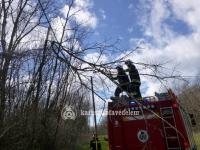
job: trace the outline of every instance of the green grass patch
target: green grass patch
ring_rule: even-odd
[[[194,134],[195,141],[197,145],[198,149],[200,149],[200,133],[198,134]]]
[[[109,148],[108,141],[105,141],[104,137],[106,136],[99,136],[99,140],[101,144],[102,150],[109,150]]]
[[[105,141],[104,137],[106,136],[101,135],[97,138],[99,138],[99,143],[100,141],[102,150],[109,150],[108,141]],[[77,150],[89,150],[90,148],[89,142],[87,143],[86,143],[78,147]]]
[[[102,150],[109,150],[108,141],[105,141],[104,138],[106,136],[101,135],[100,137],[99,135],[99,140],[101,144]],[[200,133],[198,134],[194,134],[195,141],[197,145],[198,149],[200,149]],[[77,150],[89,150],[89,143],[87,143],[83,145],[78,148]]]
[[[77,147],[77,150],[89,150],[90,148],[89,147],[89,143],[83,145],[81,145]]]

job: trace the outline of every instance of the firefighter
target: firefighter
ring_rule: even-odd
[[[103,150],[101,149],[101,145],[97,137],[95,141],[95,137],[93,137],[93,139],[90,141],[90,150]],[[96,144],[97,143],[97,145]],[[98,148],[96,149],[96,148]],[[96,147],[97,146],[97,147]]]
[[[130,83],[130,81],[127,74],[126,73],[121,65],[120,65],[116,67],[117,71],[117,77],[112,79],[116,80],[117,78],[119,85],[116,89],[115,92],[115,98],[118,97],[119,97],[120,93],[124,91],[128,92],[129,94],[130,90],[129,91],[130,87],[129,89]],[[111,97],[111,99],[114,99],[114,97]]]
[[[135,66],[132,62],[132,61],[129,60],[124,63],[127,65],[128,69],[125,71],[129,72],[129,76],[131,81],[131,88],[130,86],[131,93],[136,99],[140,99],[142,98],[141,96],[140,87],[141,83],[140,78],[138,71]]]
[[[190,118],[192,126],[195,127],[196,125],[196,121],[194,115],[194,114],[189,113]]]

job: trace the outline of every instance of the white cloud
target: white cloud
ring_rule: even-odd
[[[161,45],[167,43],[169,39],[173,37],[173,33],[170,33],[170,31],[169,27],[165,24],[164,23],[165,19],[166,19],[170,16],[170,12],[165,4],[164,0],[156,0],[154,1],[150,1],[144,4],[143,8],[146,9],[146,13],[144,14],[143,19],[141,22],[141,23],[144,28],[144,33],[145,35],[153,38],[157,44]],[[147,5],[149,6],[144,6]]]
[[[140,39],[135,38],[131,38],[130,37],[129,42],[130,47],[136,47],[140,45],[140,46],[144,43],[144,39],[138,38]]]
[[[115,87],[114,83],[109,79],[102,74],[97,72],[93,73],[95,72],[86,72],[84,73],[83,74],[89,77],[90,76],[92,76],[94,81],[94,88],[96,91],[101,93],[101,97],[103,92],[105,95],[103,96],[109,96],[113,95]],[[99,56],[99,53],[95,52],[94,53],[90,53],[85,56],[84,59],[85,60],[92,63],[100,64],[108,62],[108,57],[106,55],[102,54],[100,58]],[[82,68],[89,67],[88,64],[84,64],[83,63]],[[85,81],[87,82],[86,79]]]
[[[99,11],[103,20],[105,20],[107,16],[106,15],[104,10],[103,9],[99,9]]]
[[[47,30],[47,28],[40,26],[39,26],[35,28],[32,32],[22,39],[22,40],[19,45],[22,50],[23,48],[26,49],[26,48],[31,49],[36,49],[42,46],[43,46],[43,42],[45,41]]]
[[[90,53],[85,56],[84,59],[85,60],[92,63],[97,63],[98,64],[105,63],[106,62],[108,58],[107,59],[106,55],[102,54],[100,57],[100,54],[97,52],[93,52],[95,53]]]
[[[55,34],[57,40],[60,41],[63,33],[64,23],[65,25],[65,19],[62,18],[58,16],[59,17],[54,18],[51,22],[51,27],[52,27]],[[66,32],[65,33],[64,37],[70,37],[72,35],[72,31],[71,33],[70,30]],[[69,29],[70,28],[69,25],[68,23],[66,28]]]
[[[69,16],[70,16],[75,19],[75,21],[85,27],[95,28],[97,24],[97,18],[95,14],[91,11],[91,6],[92,8],[93,4],[91,0],[75,0],[74,4],[72,8],[70,10]],[[67,16],[69,10],[69,7],[70,6],[66,5],[60,10],[61,12],[64,16],[64,17],[68,17]]]
[[[177,18],[184,21],[189,25],[193,28],[192,29],[198,32],[200,31],[200,26],[199,28],[200,20],[200,16],[199,18],[200,11],[199,7],[200,5],[200,1],[198,0],[172,0],[174,1],[169,1],[169,2],[172,6],[173,11]]]
[[[165,46],[161,49],[152,45],[149,43],[147,43],[147,47],[144,49],[140,49],[139,52],[136,52],[132,55],[131,55],[129,59],[133,60],[134,62],[155,63],[169,62],[163,67],[169,68],[161,71],[167,75],[169,75],[173,72],[173,68],[176,67],[176,72],[175,70],[174,75],[178,75],[180,74],[184,76],[196,76],[200,71],[199,63],[200,57],[200,45],[195,39],[197,35],[195,34],[190,35],[192,36],[187,37],[181,36],[174,38],[174,40]],[[144,88],[144,86],[148,86],[147,91],[145,91],[144,95],[153,95],[155,91],[158,91],[162,89],[166,90],[166,88],[162,85],[161,85],[159,81],[153,80],[150,78],[145,77],[147,76],[142,76],[142,81],[144,85],[140,88]],[[169,88],[173,88],[174,85],[170,82],[173,80],[169,80],[169,83],[163,83]],[[141,70],[140,73],[151,73],[147,70]],[[140,69],[141,65],[137,67]]]
[[[191,1],[187,0],[184,1],[180,0],[169,1],[169,3],[163,0],[157,0],[153,1],[148,1],[147,6],[140,6],[146,9],[143,15],[143,19],[138,23],[144,28],[144,37],[149,38],[150,36],[152,42],[148,42],[143,39],[142,40],[146,42],[146,48],[141,50],[130,57],[133,61],[138,62],[145,62],[150,63],[157,62],[170,62],[165,66],[172,69],[163,73],[169,74],[174,70],[172,70],[175,66],[177,70],[176,74],[181,74],[185,76],[196,76],[200,71],[199,63],[200,57],[200,26],[199,28],[200,21],[199,17],[200,11],[198,7],[200,6],[200,1],[194,0]],[[172,19],[172,17],[185,22],[192,31],[190,34],[185,35],[181,34],[176,31],[172,30],[166,22],[167,19]],[[148,86],[145,95],[152,95],[156,91],[160,89],[161,85],[159,82],[142,76],[142,80],[146,84],[141,86]],[[130,47],[134,47],[136,43],[138,43],[139,39],[130,38]],[[169,83],[164,85],[173,86],[173,84],[170,80]]]
[[[131,2],[128,6],[128,9],[132,9],[133,8],[133,4]]]
[[[74,2],[77,7],[82,8],[89,8],[93,6],[93,2],[90,0],[75,0],[75,2]]]
[[[130,27],[127,29],[129,33],[132,33],[133,31],[133,27]]]
[[[148,96],[153,96],[155,92],[162,92],[163,90],[163,88],[161,84],[159,83],[161,82],[156,82],[156,81],[149,78],[148,78],[141,76],[142,84],[143,84],[140,88],[141,92],[142,90],[145,86],[148,86],[147,90],[146,88],[143,94],[142,92],[143,96],[143,97]]]

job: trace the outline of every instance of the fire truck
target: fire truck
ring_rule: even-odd
[[[189,116],[179,104],[177,98],[171,89],[167,91],[169,92],[162,94],[156,94],[156,96],[146,97],[139,101],[137,100],[127,100],[127,97],[120,97],[118,101],[113,102],[109,102],[108,107],[108,132],[109,146],[110,150],[197,150],[197,148],[193,138],[191,122]]]

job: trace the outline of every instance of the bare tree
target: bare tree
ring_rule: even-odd
[[[87,116],[77,116],[77,121],[62,121],[61,114],[62,109],[66,104],[73,105],[79,114],[81,109],[89,110],[89,93],[91,89],[89,82],[91,76],[95,76],[97,82],[100,82],[102,87],[108,88],[108,81],[114,84],[118,85],[118,83],[112,80],[113,72],[113,68],[118,64],[123,63],[134,51],[141,48],[140,46],[121,57],[112,59],[106,62],[102,61],[103,57],[107,54],[113,52],[121,52],[117,47],[117,42],[111,43],[109,41],[97,42],[89,42],[85,39],[90,35],[89,29],[75,19],[75,17],[81,10],[74,9],[75,5],[73,0],[66,1],[67,9],[65,17],[57,17],[59,8],[56,3],[50,0],[39,0],[35,1],[27,0],[1,0],[0,19],[0,34],[1,38],[0,51],[0,145],[1,149],[17,149],[64,149],[68,147],[73,150],[76,146],[78,142],[78,137],[87,132],[88,126]],[[158,69],[163,69],[163,64],[147,64],[135,62],[135,64],[143,66],[143,69],[150,69],[152,73],[147,73],[141,74],[159,79],[161,81],[171,78],[181,78],[181,76],[161,74]],[[98,55],[93,62],[84,58],[89,53],[95,53]],[[53,24],[60,20],[59,32]],[[96,96],[105,101],[95,89]]]

